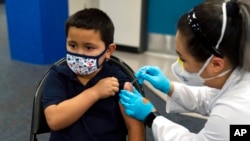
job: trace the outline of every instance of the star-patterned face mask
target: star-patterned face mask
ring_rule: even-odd
[[[76,74],[83,75],[88,75],[94,72],[100,68],[102,64],[100,66],[99,63],[99,58],[106,52],[106,48],[102,53],[96,56],[89,56],[67,52],[66,57],[67,64],[72,71]]]

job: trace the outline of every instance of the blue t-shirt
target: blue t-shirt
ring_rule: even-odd
[[[126,139],[127,130],[119,107],[119,98],[118,93],[115,95],[98,101],[78,120],[70,126],[66,128],[59,131],[51,131],[50,141],[125,141]],[[75,75],[66,64],[61,66],[53,66],[49,73],[48,77],[47,77],[44,89],[42,100],[44,110],[48,106],[54,104],[58,104],[63,101],[74,97],[83,91],[93,86],[101,79],[112,76],[117,78],[119,81],[119,90],[123,89],[124,82],[131,81],[128,76],[125,75],[119,67],[109,65],[108,63],[104,63],[102,68],[95,77],[90,80],[85,86],[81,84],[78,80]]]

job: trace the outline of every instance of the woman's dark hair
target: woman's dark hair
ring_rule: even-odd
[[[74,27],[91,30],[92,29],[100,32],[101,38],[104,42],[106,47],[110,44],[113,43],[114,37],[114,26],[111,20],[107,14],[100,10],[95,8],[88,8],[90,9],[85,9],[81,10],[70,16],[66,22],[65,27],[66,32],[66,36],[68,36],[68,31],[70,27]]]
[[[205,62],[207,58],[213,55],[221,57],[227,57],[235,69],[236,66],[242,68],[245,70],[250,71],[250,65],[246,64],[250,62],[250,54],[249,30],[249,23],[250,4],[249,0],[240,0],[236,1],[234,0],[226,3],[227,18],[225,34],[221,42],[217,51],[222,53],[219,56],[212,48],[216,46],[221,34],[223,17],[222,8],[222,4],[225,0],[207,0],[207,1],[195,7],[192,11],[195,12],[196,20],[200,28],[200,33],[195,32],[188,22],[188,17],[190,12],[183,15],[180,19],[178,23],[178,29],[187,39],[187,50],[197,61],[201,62]]]

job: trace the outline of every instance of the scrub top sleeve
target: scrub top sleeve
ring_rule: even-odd
[[[210,111],[209,108],[209,104],[211,100],[219,91],[218,89],[209,88],[204,86],[202,87],[187,86],[187,85],[181,83],[175,82],[174,83],[174,90],[172,96],[167,98],[166,105],[166,112],[169,113],[171,112],[176,113],[191,112],[195,112],[199,113],[203,115],[207,115]]]
[[[152,126],[152,130],[155,141],[192,141],[196,135],[196,134],[189,132],[190,131],[186,128],[173,122],[162,116],[157,116],[154,120]]]
[[[155,141],[228,141],[230,136],[229,134],[230,132],[229,127],[229,122],[234,123],[238,122],[236,120],[234,121],[230,118],[233,116],[228,116],[227,114],[225,117],[222,113],[222,109],[225,113],[232,113],[232,109],[224,106],[219,106],[219,108],[213,112],[213,113],[208,119],[204,127],[200,132],[196,134],[191,132],[186,128],[185,127],[175,123],[162,116],[157,116],[154,120],[152,126],[152,130]],[[237,115],[241,115],[239,114],[233,114],[237,116]]]
[[[67,99],[67,87],[65,77],[63,77],[56,72],[56,70],[52,69],[49,73],[45,81],[44,88],[42,96],[42,102],[44,110],[47,106],[54,104],[57,104]]]

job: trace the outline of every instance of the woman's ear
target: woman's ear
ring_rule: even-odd
[[[223,71],[223,69],[224,71],[226,66],[225,65],[225,60],[223,58],[217,57],[213,57],[211,64],[212,65],[212,69],[214,73],[219,73]]]
[[[106,52],[106,59],[109,59],[113,53],[116,49],[116,44],[115,43],[111,43],[108,47],[107,51]]]

